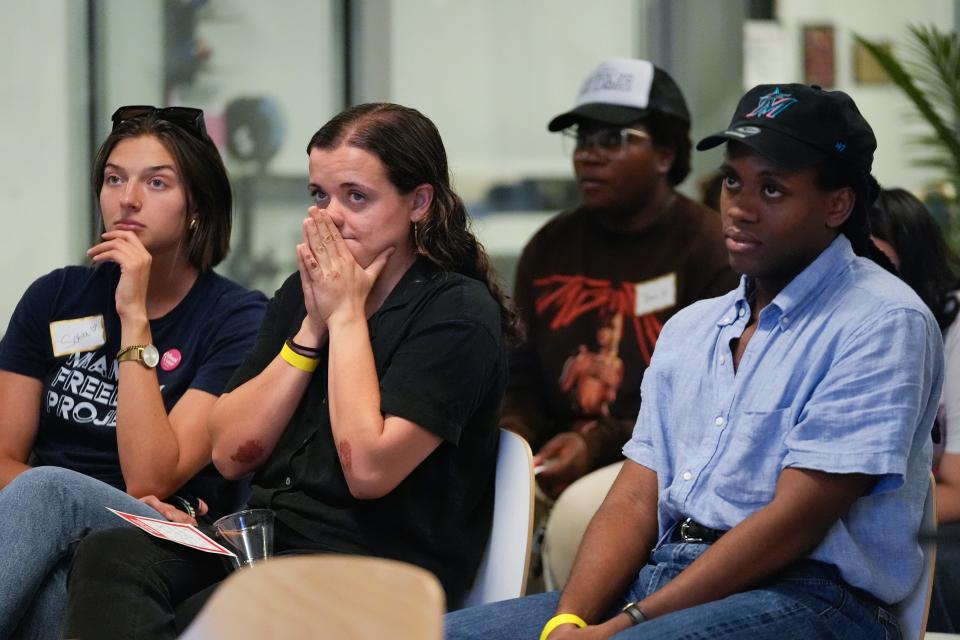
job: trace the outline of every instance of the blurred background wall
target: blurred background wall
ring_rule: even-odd
[[[516,255],[531,233],[551,215],[577,201],[570,164],[557,135],[546,132],[547,120],[570,107],[582,77],[603,57],[647,57],[671,72],[685,92],[694,117],[694,138],[724,126],[744,89],[761,82],[812,81],[851,92],[880,139],[874,171],[882,183],[924,193],[942,178],[936,170],[919,166],[909,140],[926,132],[904,97],[857,53],[852,33],[901,46],[909,24],[934,24],[947,31],[957,28],[958,0],[905,3],[900,0],[484,0],[283,0],[0,0],[0,237],[5,275],[0,281],[0,328],[4,326],[24,289],[36,277],[66,263],[80,263],[100,227],[88,179],[93,152],[109,129],[109,115],[121,104],[183,104],[205,108],[209,130],[222,149],[238,194],[232,257],[220,270],[270,294],[293,266],[293,249],[307,205],[305,144],[316,129],[346,105],[369,100],[390,100],[418,108],[436,122],[446,143],[455,184],[475,217],[475,225],[509,288]],[[720,152],[695,154],[694,173],[681,188],[696,198],[699,181],[719,164]]]

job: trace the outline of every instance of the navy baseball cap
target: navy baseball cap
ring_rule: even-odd
[[[553,132],[562,130],[585,120],[620,126],[632,123],[654,111],[669,115],[689,124],[690,116],[683,96],[674,80],[664,71],[645,60],[619,58],[602,61],[584,80],[576,98],[574,108],[553,118],[548,125],[548,130]]]
[[[729,126],[724,130],[703,138],[695,147],[701,151],[713,148],[727,141],[733,141],[746,145],[771,160],[784,167],[803,167],[815,165],[829,156],[870,173],[877,142],[871,127],[862,116],[852,98],[842,91],[827,91],[815,85],[791,84],[758,85],[746,93],[740,101]]]

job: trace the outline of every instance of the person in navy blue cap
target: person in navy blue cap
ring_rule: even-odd
[[[633,436],[624,449],[627,461],[584,537],[564,592],[544,594],[447,615],[448,638],[644,638],[776,639],[901,637],[892,606],[906,597],[917,583],[923,561],[918,537],[931,460],[931,432],[943,376],[942,343],[935,318],[870,241],[868,211],[879,187],[870,172],[877,140],[848,94],[795,84],[756,86],[741,99],[729,127],[700,141],[698,150],[725,145],[721,215],[725,247],[741,284],[725,296],[696,303],[675,315],[664,327],[642,385],[643,400]]]

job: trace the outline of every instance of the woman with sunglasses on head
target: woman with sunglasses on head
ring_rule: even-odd
[[[216,404],[210,420],[215,465],[229,478],[254,473],[250,506],[275,510],[274,551],[279,554],[333,552],[387,557],[419,565],[435,573],[446,590],[448,606],[456,607],[472,583],[490,529],[500,407],[506,384],[505,337],[515,334],[515,320],[491,276],[486,253],[469,230],[464,204],[451,188],[445,150],[435,125],[416,110],[392,104],[364,104],[345,110],[321,128],[309,142],[309,189],[315,203],[303,223],[303,242],[296,247],[298,268],[271,300],[257,343]],[[81,543],[70,575],[67,632],[70,637],[173,638],[226,573],[218,557],[166,544],[129,528],[98,532]]]
[[[97,152],[92,183],[98,195],[104,234],[87,252],[93,265],[60,268],[35,281],[20,300],[0,348],[0,637],[35,638],[60,637],[65,602],[66,576],[75,543],[89,532],[122,522],[104,507],[156,518],[192,520],[190,516],[159,500],[168,498],[188,511],[222,513],[236,505],[236,488],[210,467],[211,443],[205,424],[215,401],[252,342],[265,307],[265,298],[213,272],[229,249],[232,197],[227,175],[218,151],[205,132],[201,110],[183,108],[123,107],[113,115],[113,130]]]

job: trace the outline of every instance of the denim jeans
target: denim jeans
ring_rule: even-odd
[[[870,601],[869,597],[856,594],[840,582],[834,567],[810,561],[800,561],[763,586],[718,600],[665,615],[620,632],[613,637],[619,640],[804,640],[826,638],[853,640],[900,639],[900,630],[893,615]],[[449,613],[445,618],[446,640],[485,639],[536,639],[547,620],[553,616],[560,594],[555,592],[516,599]],[[641,599],[664,586],[709,547],[703,544],[669,543],[656,548],[628,591],[610,612],[613,616],[623,604]]]
[[[36,467],[21,474],[0,491],[0,638],[44,639],[61,637],[66,608],[66,577],[75,545],[91,531],[127,525],[104,507],[161,519],[155,510],[118,489],[83,474],[57,467]]]

